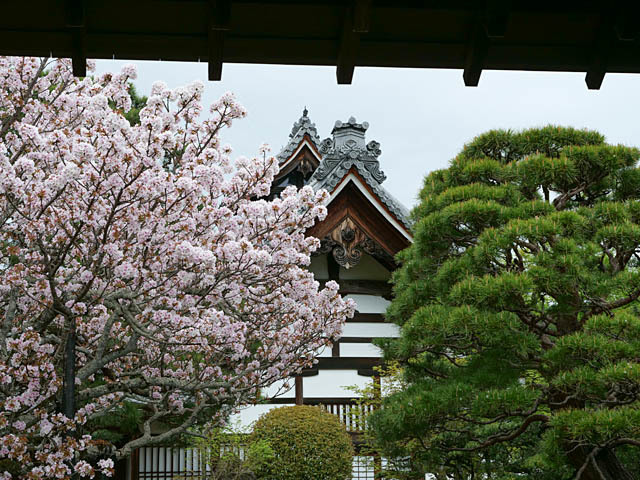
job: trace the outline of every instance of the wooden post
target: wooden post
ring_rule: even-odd
[[[225,35],[230,27],[230,18],[231,4],[230,0],[210,0],[210,14],[208,34],[208,77],[210,81],[217,81],[221,80],[223,60],[224,60],[224,49]]]
[[[303,390],[303,378],[300,376],[296,376],[295,379],[295,399],[296,405],[303,405],[304,401]]]
[[[84,0],[66,0],[66,12],[67,16],[66,25],[67,29],[71,35],[72,55],[71,54],[73,75],[77,77],[86,77],[86,32],[85,9]]]
[[[139,478],[139,449],[135,449],[130,456],[129,460],[130,462],[131,476],[131,480],[138,480]]]

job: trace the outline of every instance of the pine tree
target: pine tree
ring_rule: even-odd
[[[401,338],[382,342],[386,360],[400,361],[409,387],[389,397],[371,422],[379,443],[388,455],[411,455],[413,467],[418,473],[432,472],[441,478],[544,479],[621,480],[640,478],[640,319],[638,312],[640,289],[640,170],[636,169],[640,153],[636,148],[608,145],[598,132],[550,126],[518,132],[498,130],[481,135],[465,146],[448,168],[426,176],[419,206],[413,211],[415,243],[401,254],[403,266],[394,276],[395,299],[387,313],[388,319],[401,326]]]

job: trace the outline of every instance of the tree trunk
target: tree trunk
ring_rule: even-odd
[[[604,449],[597,454],[593,459],[591,459],[582,473],[580,480],[637,480],[623,466],[612,449]],[[591,449],[582,447],[574,450],[567,455],[571,463],[576,469],[576,474],[586,461]]]
[[[76,375],[75,370],[76,336],[76,323],[74,318],[71,325],[70,332],[68,333],[65,348],[63,382],[62,413],[68,418],[73,419],[76,413],[75,402],[75,379]]]

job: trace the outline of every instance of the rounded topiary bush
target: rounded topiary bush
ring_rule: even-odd
[[[317,407],[309,406],[292,406],[273,409],[264,415],[256,422],[252,435],[252,440],[266,440],[276,455],[270,469],[271,474],[263,479],[268,480],[345,480],[351,478],[353,448],[350,437],[337,417]]]

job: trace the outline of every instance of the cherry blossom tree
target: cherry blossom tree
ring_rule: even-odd
[[[264,148],[256,158],[230,161],[230,148],[221,145],[219,132],[246,114],[229,93],[202,113],[202,83],[172,90],[157,82],[140,114],[140,124],[131,126],[123,115],[130,107],[127,83],[136,76],[134,67],[124,67],[120,73],[77,79],[72,76],[70,61],[32,58],[0,58],[0,423],[0,464],[3,477],[43,478],[92,477],[97,471],[110,474],[114,458],[126,457],[137,447],[164,443],[197,423],[257,398],[259,390],[312,364],[316,350],[339,336],[345,319],[353,313],[354,303],[341,298],[333,281],[322,289],[305,267],[319,242],[304,232],[325,213],[326,192],[288,188],[274,201],[262,201],[279,166]],[[111,414],[125,401],[137,403],[145,413],[139,436],[117,448],[93,437],[86,425]]]

